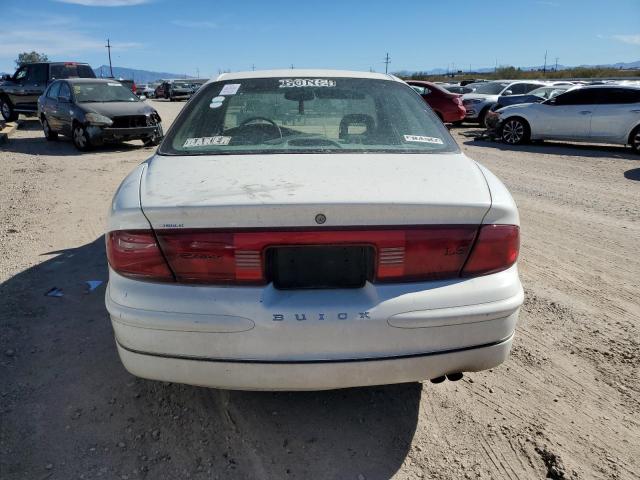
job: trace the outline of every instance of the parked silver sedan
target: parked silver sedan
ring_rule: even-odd
[[[619,85],[598,85],[572,90],[541,103],[520,104],[505,107],[496,112],[499,116],[496,133],[506,144],[520,144],[532,140],[563,140],[626,145],[631,145],[636,152],[640,153],[640,87]]]

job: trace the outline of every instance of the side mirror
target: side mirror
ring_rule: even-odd
[[[502,95],[507,96],[511,95],[514,93],[510,90],[506,90]]]

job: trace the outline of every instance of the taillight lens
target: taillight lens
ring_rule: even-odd
[[[378,247],[378,261],[376,279],[383,282],[394,281],[412,281],[458,277],[472,246],[477,230],[476,226],[442,227],[399,231],[400,237],[390,245]]]
[[[481,227],[475,245],[462,273],[462,276],[469,277],[485,275],[504,270],[512,266],[517,260],[519,252],[519,227],[512,225],[486,225]]]
[[[234,284],[257,284],[264,283],[262,244],[257,244],[242,238],[243,234],[187,230],[183,231],[158,231],[157,235],[162,249],[175,275],[178,282],[191,283]]]
[[[146,230],[133,230],[129,231],[113,231],[108,233],[106,237],[106,246],[108,262],[112,269],[124,276],[143,280],[172,282],[174,278],[158,246],[153,232]]]
[[[241,231],[236,232],[203,230],[159,230],[155,232],[142,230],[110,232],[107,236],[107,252],[110,266],[119,274],[130,277],[149,280],[225,285],[258,285],[268,283],[265,265],[266,250],[283,246],[301,245],[316,246],[355,245],[372,246],[376,251],[373,282],[403,282],[476,276],[497,272],[513,265],[518,257],[519,231],[517,226],[505,225],[471,226],[455,225],[408,228],[382,228],[365,230],[347,229],[343,230]]]

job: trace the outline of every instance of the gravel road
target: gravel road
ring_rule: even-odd
[[[79,155],[68,140],[47,143],[37,122],[26,120],[8,144],[0,147],[0,479],[179,479],[188,478],[407,479],[411,478],[582,479],[640,478],[640,378],[639,374],[640,262],[640,158],[624,148],[566,145],[555,143],[517,147],[471,139],[474,129],[463,128],[452,131],[465,152],[491,169],[506,183],[518,203],[522,220],[521,274],[527,295],[511,358],[493,371],[466,375],[460,382],[413,384],[313,393],[263,393],[233,392],[141,380],[129,375],[119,363],[103,299],[105,284],[87,294],[85,281],[107,279],[102,233],[111,196],[124,176],[154,151],[134,142]],[[184,104],[150,101],[165,118],[165,128]],[[53,286],[63,290],[63,297],[44,296]]]

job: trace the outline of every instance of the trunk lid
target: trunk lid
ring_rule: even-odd
[[[323,223],[323,228],[348,226],[456,224],[480,224],[491,203],[491,197],[484,177],[475,163],[461,153],[441,154],[279,154],[257,155],[167,156],[156,155],[149,161],[142,177],[140,195],[142,208],[153,228],[233,228],[316,227]],[[315,220],[318,213],[326,216],[326,223]]]

